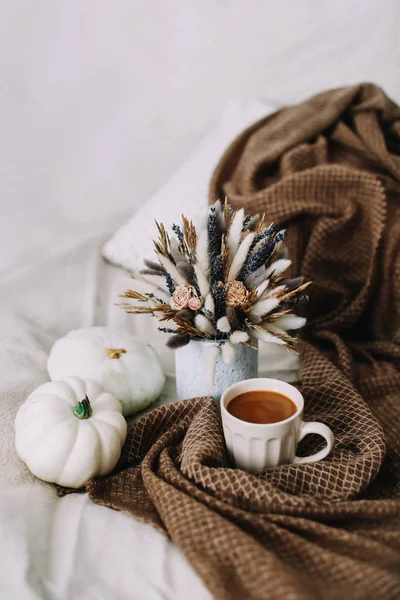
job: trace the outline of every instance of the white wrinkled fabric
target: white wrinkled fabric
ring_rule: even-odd
[[[191,598],[208,600],[210,596],[180,552],[165,536],[154,529],[124,514],[93,504],[86,494],[75,494],[58,500],[53,488],[44,484],[38,483],[8,490],[2,493],[0,504],[1,526],[0,530],[1,558],[0,598],[26,600],[46,598],[65,600],[73,600],[77,598],[91,598],[123,600],[131,598],[150,600],[170,600]]]

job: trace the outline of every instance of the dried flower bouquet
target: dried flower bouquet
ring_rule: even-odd
[[[305,319],[295,315],[293,311],[300,301],[308,297],[303,294],[309,283],[303,283],[303,278],[285,279],[283,274],[291,263],[283,246],[286,232],[273,223],[266,226],[264,216],[245,214],[244,209],[235,211],[226,200],[223,204],[218,200],[209,208],[207,220],[202,230],[197,232],[192,222],[182,216],[182,225],[173,225],[174,238],[169,236],[163,224],[157,224],[159,238],[154,243],[158,262],[145,260],[146,268],[141,271],[141,279],[134,278],[134,290],[127,290],[121,297],[139,302],[133,305],[126,303],[122,307],[129,313],[148,313],[158,318],[160,322],[168,322],[169,326],[157,328],[170,335],[166,345],[174,349],[185,345],[191,340],[214,340],[212,355],[216,361],[220,350],[225,363],[232,364],[235,359],[235,345],[240,344],[252,344],[252,339],[282,345],[291,351],[295,351],[295,340],[287,331],[297,330],[305,324]]]

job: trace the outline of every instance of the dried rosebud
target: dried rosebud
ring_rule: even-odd
[[[200,309],[202,305],[202,304],[201,300],[197,297],[193,297],[189,300],[188,305],[188,306],[191,310],[195,311]]]
[[[236,280],[227,282],[226,287],[227,290],[226,303],[227,306],[238,307],[244,305],[247,299],[249,293],[247,289],[243,283]]]
[[[187,284],[184,284],[177,287],[173,293],[170,304],[174,310],[181,310],[188,307],[190,299],[197,296],[195,288],[191,285]]]

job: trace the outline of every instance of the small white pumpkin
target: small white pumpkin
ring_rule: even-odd
[[[15,423],[15,444],[18,455],[27,465],[31,472],[42,480],[73,488],[81,488],[91,477],[107,475],[118,462],[127,432],[127,424],[121,413],[121,404],[113,395],[106,393],[98,383],[93,381],[84,381],[76,377],[70,377],[62,381],[50,382],[43,384],[33,391],[18,411]]]
[[[126,332],[105,327],[91,327],[72,331],[54,343],[48,361],[48,372],[51,380],[59,380],[72,375],[97,381],[103,386],[104,390],[116,396],[122,403],[122,411],[125,416],[131,415],[147,407],[159,397],[164,387],[166,378],[157,355],[152,347]]]

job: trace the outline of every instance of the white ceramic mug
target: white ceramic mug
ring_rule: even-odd
[[[302,422],[304,402],[302,394],[293,386],[283,381],[265,378],[257,378],[242,381],[234,384],[225,390],[221,399],[221,410],[223,429],[228,452],[236,467],[254,473],[259,472],[266,468],[290,463],[297,464],[315,462],[321,460],[327,456],[333,448],[334,438],[332,431],[324,424],[317,422]],[[298,407],[294,415],[280,422],[269,424],[257,424],[241,420],[229,413],[227,407],[231,400],[242,393],[261,390],[279,393],[289,398]],[[297,444],[309,433],[316,433],[325,438],[327,445],[320,451],[310,456],[304,457],[296,457]]]

